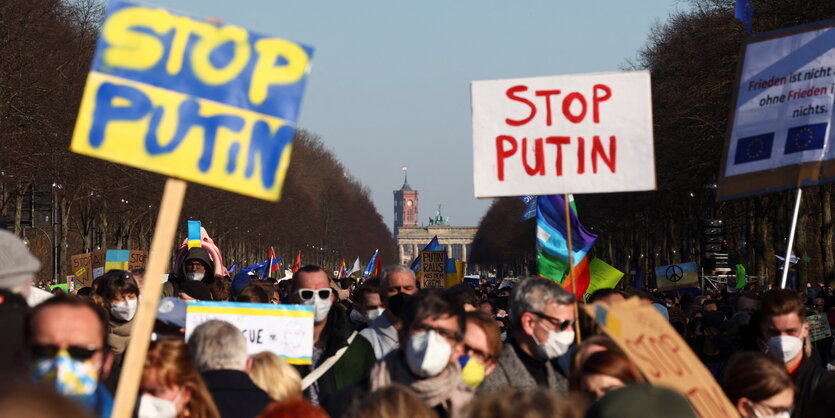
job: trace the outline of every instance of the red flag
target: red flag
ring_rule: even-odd
[[[562,287],[572,293],[572,279],[575,280],[576,285],[576,296],[577,300],[581,300],[583,297],[590,283],[590,275],[588,257],[584,257],[573,269],[571,275],[567,277],[561,285]]]
[[[379,277],[381,273],[381,257],[378,256],[376,259],[371,277]]]
[[[294,273],[295,273],[300,269],[301,265],[301,251],[299,251],[296,258],[291,270],[293,274]]]
[[[273,261],[276,258],[275,253],[273,247],[270,247],[269,254],[270,265],[269,272],[276,271],[280,270],[278,264],[274,264]]]

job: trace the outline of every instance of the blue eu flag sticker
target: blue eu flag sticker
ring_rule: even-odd
[[[789,128],[784,150],[784,154],[788,154],[810,150],[818,149],[822,149],[824,145],[827,128],[828,123],[820,123]]]
[[[741,138],[737,141],[736,149],[734,159],[734,165],[736,165],[771,158],[772,148],[774,137],[774,133],[768,133],[749,137]]]

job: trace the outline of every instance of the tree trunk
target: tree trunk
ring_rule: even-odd
[[[832,188],[832,184],[820,185],[820,197],[822,213],[821,218],[820,245],[821,249],[823,272],[823,281],[831,286],[835,280],[835,260],[833,257],[833,240],[835,240],[835,226],[832,219],[832,202],[831,198]]]
[[[68,241],[69,223],[71,205],[67,198],[62,196],[60,202],[61,237],[59,251],[60,249],[59,265],[60,277],[67,277],[67,266],[69,266],[69,254]]]
[[[19,185],[15,198],[14,231],[15,235],[22,238],[23,237],[22,220],[24,199],[25,199],[26,192],[30,185],[30,183],[24,183]]]

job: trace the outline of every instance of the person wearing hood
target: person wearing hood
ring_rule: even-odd
[[[290,297],[291,303],[314,306],[313,352],[311,365],[297,365],[296,367],[302,377],[302,389],[305,395],[312,403],[319,405],[328,397],[343,389],[366,380],[375,361],[374,352],[369,342],[354,330],[344,309],[334,303],[336,298],[327,274],[320,266],[308,265],[299,269],[293,276]]]
[[[761,303],[761,334],[764,342],[765,352],[784,364],[797,389],[794,395],[794,404],[793,417],[805,417],[807,409],[811,407],[811,398],[820,381],[828,375],[826,367],[828,360],[823,353],[813,350],[809,337],[809,323],[805,321],[806,308],[800,300],[795,292],[787,289],[773,289],[764,294]]]
[[[424,404],[435,411],[439,417],[463,417],[464,409],[473,397],[474,389],[462,379],[462,368],[456,360],[456,354],[460,353],[466,327],[463,309],[451,296],[438,289],[424,289],[408,300],[403,308],[401,317],[402,323],[399,348],[389,353],[376,364],[371,374],[371,391],[376,390],[394,383],[399,383],[409,388],[422,400]]]
[[[169,280],[164,284],[163,291],[163,297],[178,297],[180,292],[179,285],[184,282],[189,281],[201,281],[209,286],[214,279],[215,267],[214,261],[208,251],[201,247],[193,247],[188,252],[178,270],[174,274],[169,276]]]
[[[567,353],[574,341],[574,296],[551,280],[539,277],[529,277],[519,282],[513,289],[510,298],[510,310],[511,332],[499,358],[497,367],[478,387],[479,394],[496,392],[509,388],[524,390],[546,387],[560,394],[567,394],[568,380],[553,365],[551,361]]]

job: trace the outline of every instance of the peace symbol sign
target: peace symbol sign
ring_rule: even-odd
[[[683,270],[680,266],[676,265],[672,265],[667,268],[665,272],[667,279],[671,282],[677,282],[681,280],[683,276]]]

